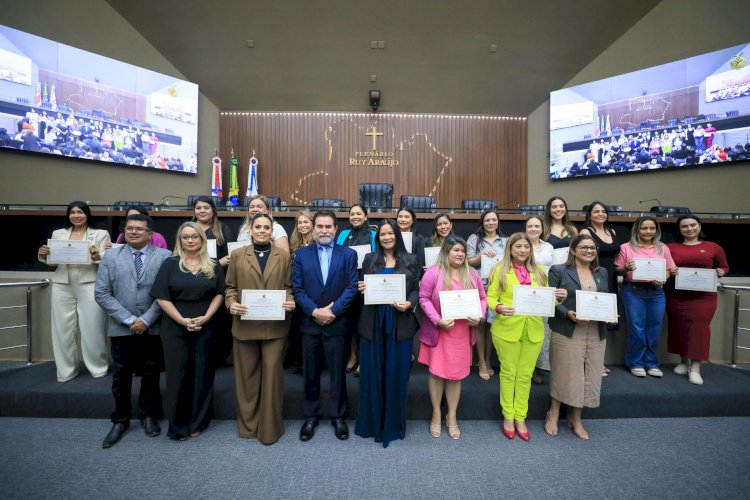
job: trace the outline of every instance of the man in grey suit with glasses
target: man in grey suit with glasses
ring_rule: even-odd
[[[112,390],[115,401],[115,412],[110,416],[114,425],[101,444],[103,448],[110,448],[120,440],[129,427],[131,416],[131,387],[133,375],[139,375],[141,379],[139,403],[139,416],[147,436],[155,436],[160,433],[159,420],[162,410],[159,382],[160,373],[163,369],[163,355],[159,329],[159,321],[162,311],[155,299],[150,296],[150,290],[163,261],[171,256],[170,251],[149,245],[153,229],[153,220],[146,215],[134,214],[126,218],[124,231],[125,245],[107,251],[99,266],[95,288],[95,300],[108,316],[108,335],[111,340],[111,352],[113,361]]]

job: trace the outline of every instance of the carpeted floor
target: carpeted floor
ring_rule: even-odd
[[[586,422],[592,439],[584,443],[563,428],[555,439],[543,434],[542,421],[530,421],[531,443],[503,438],[497,421],[460,421],[463,437],[453,442],[444,431],[440,439],[430,438],[425,421],[409,421],[406,439],[393,443],[386,449],[370,440],[353,436],[346,442],[337,441],[329,424],[322,422],[313,440],[303,444],[297,439],[301,421],[287,421],[287,433],[272,447],[254,441],[237,439],[235,422],[216,420],[202,436],[183,442],[170,441],[164,436],[146,438],[135,420],[121,443],[104,451],[99,444],[111,426],[107,420],[11,418],[0,418],[0,498],[7,499],[136,499],[233,498],[290,499],[426,498],[433,499],[551,498],[592,499],[747,498],[750,491],[750,462],[747,458],[747,445],[750,440],[750,417],[721,417],[717,418],[601,419]]]

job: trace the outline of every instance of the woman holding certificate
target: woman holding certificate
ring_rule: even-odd
[[[376,252],[366,255],[362,267],[362,275],[394,276],[402,275],[404,280],[403,296],[388,304],[364,305],[359,319],[360,351],[360,375],[359,408],[355,431],[361,437],[372,437],[386,448],[390,441],[401,439],[405,436],[407,391],[411,364],[412,340],[417,331],[418,323],[413,313],[413,306],[417,305],[419,279],[421,272],[416,257],[406,252],[399,227],[394,220],[386,219],[381,222],[377,229]],[[367,300],[367,287],[365,281],[359,281],[359,288]]]
[[[598,264],[596,241],[591,236],[582,234],[573,239],[567,263],[551,266],[549,273],[549,286],[563,288],[567,291],[567,299],[555,307],[555,316],[548,320],[552,330],[551,353],[551,381],[550,388],[551,404],[545,423],[545,431],[552,436],[557,435],[559,414],[561,402],[570,407],[566,423],[580,439],[587,440],[589,436],[581,421],[582,407],[596,408],[600,405],[601,374],[600,369],[604,360],[607,330],[605,322],[584,320],[578,317],[576,292],[580,290],[592,292],[608,292],[608,272]]]
[[[400,207],[397,213],[397,223],[399,228],[402,233],[410,233],[412,236],[412,243],[410,253],[416,257],[419,264],[420,269],[424,268],[425,261],[424,250],[426,245],[424,236],[415,232],[416,215],[413,209],[406,207]]]
[[[623,244],[615,261],[616,271],[625,275],[622,297],[628,323],[626,355],[626,366],[635,377],[662,377],[657,350],[665,308],[665,296],[662,288],[670,274],[674,274],[677,269],[668,247],[660,243],[661,230],[657,220],[651,216],[642,216],[633,223],[630,242]]]
[[[441,402],[444,393],[448,408],[446,419],[449,437],[459,440],[460,434],[456,413],[461,391],[461,380],[469,375],[472,358],[472,347],[475,342],[475,328],[482,325],[486,312],[486,295],[480,275],[468,265],[466,258],[466,242],[456,235],[448,235],[442,245],[436,265],[428,268],[420,283],[419,302],[424,315],[421,321],[419,330],[420,348],[418,360],[429,367],[428,385],[433,412],[429,429],[432,436],[438,438],[441,433]]]
[[[239,242],[252,242],[252,233],[251,228],[253,218],[259,214],[270,214],[271,210],[270,203],[266,197],[262,195],[253,195],[248,202],[248,213],[240,228],[237,240]],[[273,222],[273,230],[272,241],[274,245],[290,253],[290,243],[286,231],[280,223]]]
[[[217,324],[216,314],[222,306],[225,283],[225,275],[221,265],[208,255],[206,234],[198,222],[186,222],[181,225],[177,233],[174,256],[164,261],[154,281],[151,293],[163,311],[161,337],[164,351],[166,383],[165,404],[169,420],[168,438],[183,441],[190,437],[196,437],[207,428],[212,417],[212,398],[214,378],[213,354]]]
[[[67,216],[69,227],[53,231],[49,244],[42,245],[38,252],[38,259],[42,262],[57,266],[52,280],[51,297],[51,335],[58,382],[68,382],[78,375],[79,365],[78,349],[75,337],[76,329],[80,330],[83,361],[93,378],[101,378],[107,374],[109,354],[105,330],[105,314],[95,301],[94,291],[97,269],[106,245],[110,243],[109,232],[90,227],[91,211],[86,202],[74,201],[67,206]]]
[[[544,231],[542,235],[542,239],[550,243],[556,249],[568,247],[572,238],[578,234],[577,230],[570,220],[566,203],[564,199],[558,196],[549,199],[546,205],[543,219]]]
[[[525,421],[527,414],[532,374],[541,349],[544,336],[544,321],[542,316],[517,314],[514,299],[514,289],[520,285],[528,287],[547,287],[547,278],[543,269],[536,264],[530,240],[524,233],[514,233],[508,240],[503,260],[493,269],[487,294],[488,307],[494,309],[497,314],[491,328],[494,345],[500,361],[500,402],[504,418],[503,433],[508,439],[514,439],[516,431],[521,439],[528,441],[530,437]],[[550,298],[549,308],[554,309],[554,300],[563,300],[568,293],[563,289],[555,289]]]
[[[351,247],[364,247],[369,246],[370,248],[369,252],[375,252],[375,247],[376,233],[367,224],[367,216],[368,212],[367,208],[360,204],[355,204],[350,208],[349,213],[350,228],[342,230],[336,239],[336,244]],[[347,333],[351,338],[349,359],[346,366],[347,373],[355,372],[355,376],[359,375],[358,366],[358,355],[357,351],[358,343],[356,320],[362,307],[362,302],[361,297],[356,297],[347,314]]]
[[[232,333],[234,338],[233,348],[239,436],[246,439],[256,438],[264,444],[274,444],[285,432],[282,417],[283,393],[283,354],[285,341],[289,330],[290,313],[295,307],[291,286],[291,261],[289,253],[272,243],[273,221],[269,215],[259,213],[251,219],[252,244],[234,250],[226,275],[225,303],[233,319]]]
[[[489,276],[489,272],[503,256],[507,239],[500,230],[499,223],[499,213],[495,210],[484,210],[480,216],[480,222],[476,231],[467,240],[468,253],[467,258],[469,265],[475,268],[481,268],[481,273],[486,287],[487,279],[483,276]],[[494,319],[495,313],[490,308],[487,312],[486,325],[477,331],[477,337],[476,346],[478,355],[479,377],[484,380],[488,380],[495,373],[489,365],[489,359],[492,345],[489,334],[489,327]]]
[[[717,293],[712,289],[716,277],[723,277],[729,270],[725,253],[720,246],[705,240],[705,235],[701,232],[701,220],[696,215],[681,215],[677,220],[679,232],[675,237],[676,242],[668,245],[676,264],[680,268],[676,280],[681,283],[670,282],[667,289],[668,339],[669,352],[681,355],[681,361],[674,369],[675,374],[688,375],[690,384],[703,385],[703,380],[700,372],[701,362],[708,359],[710,344],[710,323],[717,308]],[[701,279],[683,284],[684,275],[690,275]],[[702,277],[700,269],[715,270],[715,277],[709,273]],[[705,281],[709,286],[702,286]]]
[[[544,226],[542,219],[535,216],[531,216],[526,220],[525,227],[525,232],[531,244],[533,251],[536,264],[540,267],[547,273],[549,269],[553,264],[554,254],[554,247],[548,242],[541,240]],[[537,361],[535,370],[532,376],[532,382],[536,384],[543,383],[542,371],[550,372],[549,350],[549,346],[551,335],[551,331],[548,324],[544,322],[544,339],[541,351]]]

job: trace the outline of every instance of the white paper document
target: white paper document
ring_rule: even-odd
[[[469,317],[479,318],[483,317],[478,290],[474,289],[466,290],[454,290],[440,291],[439,296],[441,311],[441,319],[465,319]]]
[[[609,323],[613,323],[617,322],[617,295],[610,293],[576,290],[576,318],[591,321],[601,321]]]
[[[665,282],[667,278],[666,271],[666,260],[659,258],[636,258],[634,261],[636,267],[632,272],[632,279],[635,281],[658,281]]]
[[[555,288],[551,287],[543,287],[524,285],[515,285],[513,288],[513,306],[515,310],[515,315],[539,316],[546,317],[553,317],[555,313],[555,304],[556,302],[554,294]]]
[[[440,247],[425,247],[424,251],[425,261],[425,267],[429,268],[429,267],[433,266],[437,263],[438,257],[440,251]]]
[[[217,257],[217,243],[216,239],[207,239],[207,251],[210,258],[216,259]]]
[[[361,270],[364,259],[367,254],[372,252],[372,247],[369,245],[357,245],[348,247],[353,250],[357,253],[357,268]]]
[[[48,240],[48,246],[50,249],[50,253],[47,257],[46,264],[91,264],[91,258],[90,249],[91,243],[87,240]]]
[[[558,248],[553,250],[553,265],[566,263],[570,250],[568,246],[564,248]]]
[[[242,291],[241,304],[248,306],[248,310],[247,314],[241,316],[241,320],[285,320],[285,312],[283,308],[283,304],[286,300],[286,290],[250,290],[246,289]]]
[[[413,233],[409,232],[403,232],[401,233],[406,250],[410,253],[413,253]]]
[[[492,257],[482,254],[481,257],[481,279],[490,279],[491,272],[495,265],[502,260],[502,256],[498,254],[496,256]]]
[[[675,278],[675,289],[682,290],[686,290],[710,292],[716,292],[717,286],[717,275],[715,269],[695,268],[680,267]]]
[[[369,275],[364,275],[365,288],[364,295],[364,305],[389,304],[396,302],[406,302],[406,289],[405,291],[406,282],[404,274],[393,274],[389,275],[381,274],[373,274]]]
[[[230,257],[234,250],[247,246],[251,243],[249,242],[229,242],[227,243],[228,251],[228,255],[229,253]]]

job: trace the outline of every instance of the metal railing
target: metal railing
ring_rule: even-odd
[[[740,291],[746,291],[750,292],[750,286],[726,285],[719,283],[717,287],[717,291],[731,290],[735,290],[734,299],[733,337],[732,344],[733,344],[731,360],[731,364],[733,368],[737,368],[737,355],[738,349],[750,350],[750,346],[743,346],[739,345],[739,331],[750,331],[750,328],[739,326],[739,316],[740,312],[749,312],[750,308],[740,308]]]
[[[26,294],[26,305],[0,306],[0,310],[8,310],[26,308],[26,314],[27,320],[26,324],[0,327],[0,331],[26,327],[26,344],[4,347],[0,347],[0,351],[12,349],[23,348],[27,348],[27,363],[31,363],[32,349],[32,287],[39,287],[44,288],[50,285],[50,279],[42,279],[44,280],[12,282],[0,283],[0,289],[18,287],[27,287]]]

